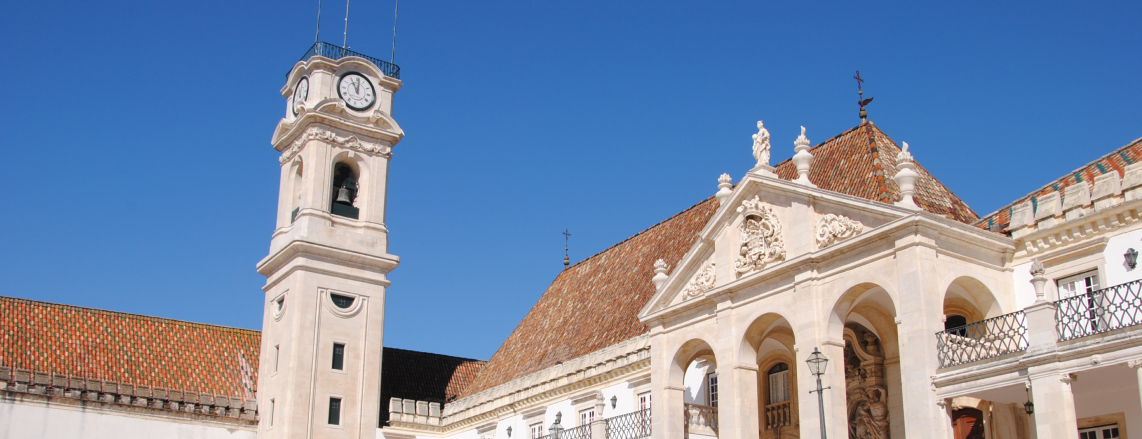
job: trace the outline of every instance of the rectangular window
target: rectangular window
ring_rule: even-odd
[[[579,412],[579,426],[587,425],[591,424],[594,420],[595,416],[595,409],[588,409]]]
[[[1120,437],[1118,424],[1111,424],[1109,425],[1079,429],[1079,439],[1115,439]]]
[[[543,423],[538,423],[530,426],[530,439],[538,439],[543,436]]]
[[[345,344],[335,343],[333,347],[332,369],[337,370],[343,370],[344,366],[344,358]]]
[[[790,397],[789,384],[789,370],[769,374],[769,403],[774,404],[789,401]]]
[[[651,392],[645,392],[638,395],[639,410],[644,410],[651,408]]]
[[[1097,269],[1058,280],[1057,283],[1059,294],[1059,298],[1063,299],[1093,292],[1100,289]]]
[[[718,407],[718,396],[717,377],[717,373],[711,373],[707,375],[708,381],[708,405],[712,407]]]
[[[269,426],[272,427],[274,422],[275,402],[274,398],[270,400],[269,421]]]
[[[278,367],[280,355],[280,345],[275,345],[274,347],[273,368],[273,372],[277,372],[278,371]]]
[[[335,397],[331,397],[329,402],[328,423],[330,425],[340,425],[341,399]]]

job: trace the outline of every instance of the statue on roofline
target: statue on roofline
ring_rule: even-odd
[[[770,135],[767,129],[763,127],[763,122],[759,120],[757,123],[758,133],[753,135],[753,154],[757,161],[757,166],[769,166],[770,152]]]

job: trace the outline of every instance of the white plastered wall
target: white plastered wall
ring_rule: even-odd
[[[87,410],[36,404],[28,404],[5,401],[0,407],[0,438],[9,439],[69,438],[84,439],[178,438],[183,439],[256,439],[255,427],[237,428],[232,425],[196,423],[190,420],[182,421],[162,417],[130,416],[101,412],[97,410]]]

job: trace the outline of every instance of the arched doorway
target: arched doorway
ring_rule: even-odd
[[[856,439],[884,439],[904,437],[904,414],[899,342],[896,320],[896,306],[891,294],[881,286],[869,282],[852,286],[838,298],[830,324],[830,333],[839,335],[845,341],[842,349],[845,386],[845,415],[847,423],[847,436]]]
[[[952,412],[952,419],[953,435],[954,439],[985,439],[983,416],[983,412],[974,408],[960,408]]]
[[[740,352],[741,358],[755,358],[757,369],[757,408],[759,439],[793,439],[799,437],[799,427],[796,355],[794,350],[795,338],[790,322],[782,316],[774,313],[768,313],[759,317],[747,328]]]

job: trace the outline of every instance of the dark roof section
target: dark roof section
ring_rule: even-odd
[[[646,333],[649,329],[637,319],[637,314],[655,292],[651,279],[655,260],[662,258],[672,269],[696,241],[699,233],[717,209],[717,202],[710,198],[668,219],[562,271],[495,354],[463,395],[470,395],[552,366],[559,362],[587,354]]]
[[[896,157],[901,150],[890,138],[871,122],[865,122],[810,149],[814,157],[808,178],[819,188],[891,204],[901,199],[900,191],[893,178],[896,172]],[[965,203],[934,177],[917,162],[916,172],[921,176],[916,182],[917,189],[914,199],[923,210],[971,225],[978,220],[978,215]],[[797,176],[796,166],[789,159],[776,165],[776,172],[781,179],[794,180]]]
[[[135,385],[253,399],[256,384],[260,344],[259,331],[225,327],[0,296],[0,365],[11,367]]]
[[[1081,181],[1093,184],[1095,177],[1111,172],[1117,172],[1121,179],[1124,175],[1125,166],[1142,161],[1142,137],[1120,148],[1050,183],[980,219],[975,225],[984,229],[1004,233],[1008,232],[1013,207],[1029,200],[1037,200],[1038,196],[1058,191]]]
[[[486,363],[485,361],[385,347],[382,359],[381,422],[388,422],[389,401],[394,397],[422,401],[444,403],[457,396],[470,384]]]

